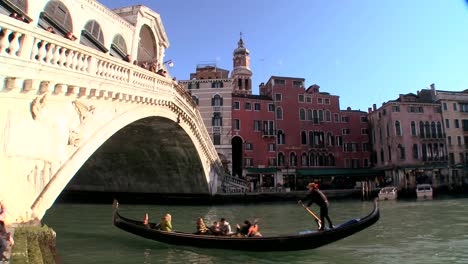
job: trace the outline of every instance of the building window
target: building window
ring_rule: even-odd
[[[391,146],[386,147],[388,148],[388,161],[391,161],[392,159]]]
[[[256,111],[260,111],[261,110],[261,106],[260,103],[254,103],[254,110]]]
[[[457,142],[460,147],[462,144],[461,136],[457,136]]]
[[[365,152],[370,151],[370,147],[369,143],[362,143],[362,151],[367,151]]]
[[[272,136],[274,135],[274,121],[263,121],[263,135]]]
[[[392,106],[392,112],[400,112],[400,106]]]
[[[261,121],[259,120],[254,120],[254,131],[257,132],[261,131]]]
[[[460,104],[460,111],[463,112],[468,112],[468,104]]]
[[[321,98],[317,98],[318,102],[318,104],[323,104],[323,99]]]
[[[298,101],[300,102],[304,102],[304,95],[303,94],[299,94],[298,97]]]
[[[303,86],[303,82],[301,81],[293,81],[293,86],[296,87],[302,88]]]
[[[214,81],[213,83],[212,81],[211,88],[223,88],[223,82],[221,81]]]
[[[457,111],[457,103],[454,102],[453,105],[453,110],[456,111]]]
[[[245,143],[245,149],[249,151],[253,150],[253,144],[251,143]]]
[[[212,121],[212,126],[222,126],[222,119],[221,114],[216,112],[216,113],[213,114]]]
[[[245,102],[245,110],[251,110],[251,103],[249,102]]]
[[[285,85],[285,80],[283,79],[275,79],[274,81],[274,85]]]
[[[438,138],[443,138],[442,127],[442,126],[441,122],[437,122],[437,128]]]
[[[330,104],[330,99],[326,98],[325,97],[324,102],[327,106],[328,105]]]
[[[416,125],[415,121],[411,121],[411,132],[413,136],[417,136],[417,132]]]
[[[293,152],[291,153],[290,154],[289,160],[289,164],[292,168],[293,167],[297,166],[297,157],[295,153]]]
[[[323,114],[323,110],[319,110],[318,112],[318,116],[319,122],[323,122],[324,118]]]
[[[311,109],[308,109],[307,112],[307,120],[312,121],[313,119],[313,113]]]
[[[275,100],[278,101],[282,101],[282,94],[280,93],[276,93],[275,96]]]
[[[368,135],[369,133],[369,129],[367,128],[361,128],[361,135]]]
[[[342,116],[341,118],[342,122],[347,123],[349,122],[349,117],[347,116]]]
[[[271,166],[277,166],[276,159],[277,158],[268,158],[268,165]]]
[[[417,144],[413,144],[413,159],[417,160],[419,159],[419,155],[418,146]]]
[[[234,119],[234,129],[237,131],[241,130],[240,129],[240,120],[238,119]]]
[[[457,119],[454,120],[455,128],[460,128],[459,120]]]
[[[336,136],[336,140],[337,146],[342,146],[343,145],[343,141],[341,136]]]
[[[398,148],[398,152],[399,158],[400,160],[404,160],[405,158],[405,149],[400,143],[397,148]]]
[[[368,121],[368,120],[367,116],[361,116],[361,118],[360,118],[362,123],[367,123]]]
[[[305,131],[301,131],[301,144],[303,145],[307,145],[307,135]]]
[[[397,121],[395,121],[395,131],[397,136],[402,136],[402,132],[400,123],[397,119]]]
[[[281,107],[277,107],[279,108],[276,108],[276,118],[280,120],[284,119],[283,118],[283,112]]]
[[[301,121],[305,121],[306,117],[306,114],[304,109],[302,108],[298,111],[300,111],[300,119]]]
[[[277,144],[280,145],[281,145],[285,144],[285,135],[282,130],[278,130],[277,135]]]
[[[268,151],[272,152],[276,150],[275,146],[277,146],[273,143],[269,143],[268,146]]]
[[[278,162],[278,166],[284,166],[285,162],[284,154],[282,153],[278,153],[278,159],[277,157]]]
[[[447,111],[448,107],[447,109],[447,104],[445,101],[443,104],[443,110],[446,111]]]
[[[240,108],[240,102],[239,101],[235,101],[234,104],[233,108],[235,109],[233,110],[239,110]]]
[[[103,52],[107,52],[108,51],[104,43],[104,36],[101,27],[97,21],[93,20],[92,20],[88,22],[87,22],[81,36],[80,43],[84,45]]]
[[[448,143],[449,144],[447,145],[452,146],[452,137],[450,136],[447,137]]]
[[[212,98],[212,106],[222,106],[223,104],[223,100],[221,96],[217,94]]]
[[[345,128],[343,129],[342,130],[342,135],[346,135],[350,134],[350,129],[349,128]]]
[[[339,116],[336,112],[334,115],[334,120],[337,124],[339,121]]]
[[[311,103],[312,101],[311,97],[306,97],[306,101],[307,103]]]
[[[331,122],[331,112],[328,110],[326,110],[325,113],[325,119],[327,122]]]
[[[270,104],[272,103],[268,104],[268,111],[270,112],[274,112],[275,110],[274,104]]]
[[[219,133],[215,133],[214,135],[213,133],[213,144],[216,145],[220,145],[221,143],[221,135]]]

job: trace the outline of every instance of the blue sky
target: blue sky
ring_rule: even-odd
[[[375,103],[379,107],[384,102],[395,99],[401,94],[412,93],[428,87],[433,82],[438,90],[460,91],[468,89],[468,4],[462,0],[261,0],[239,0],[235,1],[219,0],[98,0],[109,8],[114,8],[141,4],[149,7],[160,14],[171,45],[166,52],[166,59],[172,59],[176,65],[169,72],[180,80],[186,80],[199,63],[216,63],[221,68],[232,71],[232,53],[242,32],[246,47],[250,50],[253,79],[254,94],[258,94],[258,85],[262,82],[267,82],[271,75],[306,78],[306,87],[317,83],[322,91],[340,96],[340,109],[349,107],[365,111]]]

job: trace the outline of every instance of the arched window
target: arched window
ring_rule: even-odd
[[[27,16],[28,10],[28,5],[27,0],[10,0],[8,1],[0,1],[0,14],[3,14],[8,16],[13,13],[17,13],[19,15],[23,15]],[[28,18],[27,17],[28,22],[30,22]]]
[[[222,126],[222,118],[220,113],[216,112],[213,114],[212,121],[212,126]]]
[[[384,151],[382,147],[380,151],[380,155],[381,163],[385,162],[384,161]]]
[[[309,131],[308,136],[309,146],[313,146],[313,142],[314,138],[313,133],[312,131]]]
[[[402,135],[400,122],[398,120],[396,121],[395,122],[395,131],[397,136],[401,136]]]
[[[305,131],[301,131],[301,144],[306,145],[307,143],[307,135]]]
[[[423,138],[425,137],[424,128],[424,124],[421,120],[419,123],[420,135],[420,137]]]
[[[282,130],[278,130],[277,135],[277,143],[278,145],[283,144],[285,144],[285,135]]]
[[[38,26],[44,30],[50,27],[52,27],[56,34],[63,36],[66,36],[68,32],[72,32],[73,30],[72,21],[69,10],[67,8],[61,1],[53,0],[48,2],[40,16],[38,23]]]
[[[435,121],[431,122],[431,132],[432,138],[436,138],[437,137],[436,126],[435,122],[433,122]]]
[[[316,162],[314,153],[310,152],[309,155],[309,166],[316,166]]]
[[[441,122],[437,122],[437,130],[438,138],[443,138],[442,127],[442,126]]]
[[[304,109],[302,108],[298,111],[300,111],[300,120],[303,121],[306,119],[306,114]]]
[[[148,25],[143,25],[140,30],[139,36],[138,51],[137,59],[138,63],[152,63],[156,61],[158,61],[158,57],[157,50],[156,39],[152,30]]]
[[[398,144],[398,153],[399,159],[404,160],[405,158],[405,148],[400,144]]]
[[[318,123],[319,119],[318,115],[317,110],[313,110],[314,123]]]
[[[249,88],[249,80],[247,79],[245,79],[245,89],[248,90]]]
[[[327,134],[327,142],[328,140],[327,144],[330,146],[334,146],[334,137],[330,132],[328,133]]]
[[[84,30],[82,30],[80,42],[82,44],[103,52],[107,52],[109,50],[105,47],[103,33],[101,27],[97,21],[93,20],[91,20],[86,23]]]
[[[312,121],[313,119],[313,113],[311,109],[308,109],[307,112],[307,120]]]
[[[223,104],[223,99],[220,95],[216,94],[212,99],[212,106],[222,106]]]
[[[424,126],[425,128],[425,134],[426,138],[430,138],[431,136],[430,125],[428,121],[426,121]]]
[[[278,152],[278,166],[284,166],[285,160],[284,154],[280,152],[279,154]]]
[[[419,155],[418,146],[417,144],[413,144],[412,153],[413,151],[413,159],[417,160],[418,158],[419,160]]]
[[[283,111],[281,107],[277,107],[276,110],[276,118],[280,120],[284,119],[283,118]]]
[[[308,166],[308,157],[306,153],[302,153],[301,158],[301,165],[304,166]]]
[[[326,110],[325,113],[325,119],[327,122],[331,122],[331,112],[328,110]]]
[[[290,154],[289,161],[289,166],[293,167],[297,166],[297,157],[295,152],[291,152]]]
[[[335,159],[333,155],[334,154],[329,154],[328,158],[329,164],[329,166],[335,166]]]
[[[110,55],[121,59],[125,59],[127,54],[128,54],[127,50],[127,46],[125,41],[121,34],[116,34],[114,38],[112,44],[111,43]]]
[[[321,123],[324,119],[323,112],[323,110],[319,110],[318,113],[318,118]]]
[[[416,136],[417,134],[416,124],[415,121],[411,121],[411,132],[413,136]]]

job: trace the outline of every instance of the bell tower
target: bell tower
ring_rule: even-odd
[[[240,33],[240,38],[238,42],[238,47],[234,50],[233,55],[233,68],[231,76],[233,80],[233,93],[244,94],[252,94],[252,81],[251,83],[252,72],[250,69],[250,58],[249,54],[250,54],[249,50],[244,46],[244,42],[242,38],[242,33]]]

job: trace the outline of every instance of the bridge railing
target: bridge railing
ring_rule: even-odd
[[[132,64],[81,44],[77,41],[72,41],[37,27],[34,23],[28,24],[4,15],[0,15],[0,62],[12,63],[18,65],[32,65],[37,69],[44,70],[44,78],[53,78],[53,81],[69,86],[78,87],[78,91],[65,91],[69,93],[76,93],[80,96],[86,95],[138,102],[144,97],[173,96],[173,100],[194,122],[200,137],[206,142],[211,141],[196,104],[182,86],[169,79]],[[213,145],[208,143],[205,150],[212,161],[218,160],[217,153]],[[14,71],[15,77],[26,79],[27,72]],[[67,73],[61,76],[60,72]]]

